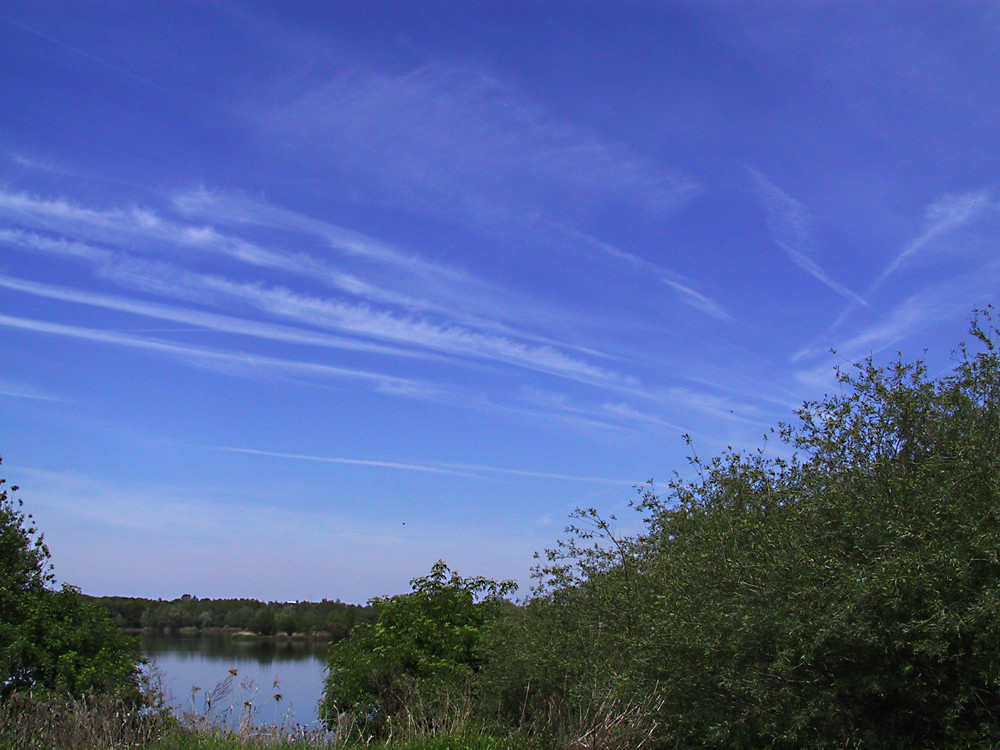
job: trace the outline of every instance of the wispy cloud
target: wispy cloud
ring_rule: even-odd
[[[974,272],[961,275],[928,286],[902,300],[878,321],[867,326],[852,336],[836,343],[833,348],[842,356],[850,360],[856,360],[898,344],[927,327],[943,321],[967,318],[976,307],[989,303],[1000,281],[1000,263],[994,262],[981,267]],[[807,348],[798,352],[793,359],[797,361],[826,353],[827,348]]]
[[[632,387],[636,384],[633,378],[565,354],[553,346],[533,344],[455,324],[414,317],[387,309],[375,309],[368,305],[296,293],[285,287],[233,280],[222,276],[192,273],[133,263],[108,271],[118,280],[138,288],[177,298],[219,305],[222,298],[249,305],[260,311],[292,320],[300,324],[368,337],[404,346],[417,347],[458,357],[500,362],[597,385]],[[194,323],[200,316],[180,314],[147,306],[146,311]],[[233,328],[236,324],[231,320],[202,318],[213,325]],[[278,336],[276,328],[271,335]]]
[[[72,256],[95,263],[109,263],[122,257],[121,248],[127,247],[130,254],[162,251],[164,247],[216,254],[257,268],[282,271],[315,279],[346,293],[386,303],[420,307],[422,303],[407,296],[384,289],[343,271],[330,263],[305,253],[274,250],[236,236],[223,233],[209,225],[188,225],[169,220],[149,209],[135,207],[128,209],[95,209],[62,199],[50,199],[0,189],[0,215],[6,211],[9,217],[56,234],[83,237],[85,241],[58,236],[50,237],[19,229],[0,230],[0,241],[28,249],[55,255]],[[105,248],[94,246],[94,241],[120,249],[117,254]]]
[[[997,212],[998,206],[993,199],[990,191],[986,189],[959,194],[946,194],[927,207],[925,214],[925,229],[919,236],[907,245],[885,269],[872,285],[871,290],[875,289],[889,276],[920,255],[932,252],[940,240],[950,233],[987,214]]]
[[[166,91],[170,90],[150,80],[100,57],[94,55],[81,48],[55,38],[33,27],[6,17],[0,17],[0,20],[72,53],[117,73],[125,76],[145,85],[151,86]]]
[[[230,333],[282,342],[370,352],[402,357],[428,356],[410,349],[392,347],[354,339],[350,339],[298,328],[254,321],[197,310],[174,307],[24,280],[0,275],[0,287],[32,295],[168,321],[188,324],[200,329]]]
[[[298,345],[375,353],[386,357],[448,361],[467,367],[498,370],[500,365],[543,373],[620,395],[570,407],[535,404],[534,414],[599,429],[664,428],[677,433],[684,431],[678,424],[630,406],[619,399],[641,399],[655,411],[696,408],[716,415],[699,399],[649,387],[627,372],[605,366],[606,357],[592,341],[561,341],[501,318],[478,327],[476,317],[451,310],[464,302],[474,308],[486,287],[462,270],[442,266],[316,219],[253,199],[216,194],[201,189],[174,196],[177,208],[202,224],[192,224],[141,206],[97,208],[77,202],[0,189],[0,216],[16,226],[0,229],[0,242],[18,249],[92,263],[99,278],[125,288],[197,306],[243,311],[238,316],[0,276],[0,288],[60,301],[181,324],[199,329]],[[211,367],[246,374],[280,373],[319,378],[351,378],[365,381],[381,393],[440,403],[464,401],[473,408],[516,411],[526,408],[503,395],[473,399],[455,394],[452,386],[394,376],[395,364],[386,360],[374,370],[331,367],[312,354],[296,359],[263,356],[231,345],[230,350],[205,348],[121,332],[76,327],[9,317],[1,325],[171,354]],[[357,252],[367,260],[424,277],[419,289],[462,289],[447,305],[416,303],[412,297],[372,285],[307,252],[265,246],[231,230],[259,226],[300,234],[376,248]],[[657,278],[683,302],[724,321],[732,318],[718,303],[693,288],[693,282],[654,263],[563,224],[552,227],[607,259]],[[321,281],[340,295],[301,291],[288,284],[249,278],[245,269],[278,270],[295,277]],[[193,270],[209,253],[236,261],[238,266],[209,273]],[[283,319],[283,323],[250,319],[261,315]],[[512,308],[495,299],[499,315]]]
[[[165,217],[147,208],[95,208],[66,200],[41,197],[0,189],[0,215],[30,227],[0,230],[0,241],[23,250],[87,261],[95,266],[99,277],[126,288],[200,306],[248,310],[285,319],[287,325],[47,285],[10,277],[0,278],[0,286],[24,293],[228,333],[290,343],[362,351],[407,358],[446,359],[475,367],[502,365],[531,370],[589,385],[648,398],[649,394],[635,377],[594,362],[604,355],[580,341],[563,342],[509,322],[493,321],[487,326],[477,327],[475,315],[450,314],[449,306],[427,306],[438,314],[414,314],[403,295],[392,295],[355,282],[311,255],[266,248],[235,234],[221,232],[211,225],[191,225]],[[297,291],[285,285],[192,270],[164,261],[135,257],[134,252],[197,263],[206,250],[261,270],[277,269],[319,280],[338,279],[332,286],[362,300]],[[308,370],[312,363],[203,350],[167,341],[114,338],[113,332],[66,328],[58,333],[135,347],[185,353],[215,367]],[[286,229],[327,234],[333,230],[328,224],[272,206],[239,201],[222,204],[222,221],[242,212],[283,223]],[[382,392],[419,398],[441,399],[445,389],[384,375],[378,386]],[[376,254],[380,261],[414,266],[419,273],[451,273],[390,249]],[[674,285],[696,303],[711,307],[709,301],[695,298],[698,293],[666,275],[660,268],[664,281]],[[482,290],[469,282],[467,305],[474,308]],[[603,419],[599,409],[588,416],[561,414],[570,420]],[[191,198],[203,206],[216,205],[206,192]],[[457,282],[469,280],[459,271],[451,277]],[[21,325],[43,332],[43,323]]]
[[[677,292],[684,303],[720,320],[732,322],[733,318],[721,304],[696,290],[682,281],[663,276],[660,281]]]
[[[523,406],[519,410],[526,414],[541,414],[559,419],[585,429],[595,430],[602,434],[609,434],[610,431],[633,432],[638,428],[656,427],[676,431],[679,435],[682,430],[675,425],[662,421],[650,414],[622,403],[581,400],[566,393],[557,392],[532,386],[519,388],[518,397]]]
[[[359,300],[300,291],[283,284],[197,271],[169,262],[133,257],[132,246],[147,244],[150,255],[197,261],[200,254],[184,254],[202,248],[263,270],[278,269],[313,279],[326,280],[335,272],[314,256],[263,247],[236,234],[220,232],[211,225],[188,225],[141,207],[97,209],[69,201],[0,190],[0,216],[5,208],[34,229],[0,229],[0,241],[25,250],[86,261],[96,266],[98,276],[123,287],[185,303],[280,317],[286,324],[139,300],[0,276],[0,287],[27,294],[236,335],[300,345],[375,353],[393,358],[446,359],[466,367],[507,366],[536,371],[644,401],[653,409],[695,408],[708,402],[643,385],[634,375],[604,366],[602,353],[581,341],[561,342],[509,323],[496,323],[490,328],[476,327],[466,315],[450,316],[446,307],[432,307],[438,314],[414,314],[400,294],[392,297],[349,282],[331,284],[340,291],[347,286]],[[394,364],[382,362],[385,373],[332,368],[321,362],[266,357],[251,353],[199,348],[170,341],[23,320],[15,325],[38,331],[181,355],[207,366],[241,372],[295,373],[306,376],[367,378],[382,393],[446,404],[463,399],[474,408],[515,411],[525,408],[504,397],[476,399],[455,396],[450,387],[393,376]],[[328,224],[266,204],[238,198],[217,203],[209,192],[196,192],[189,199],[202,207],[190,213],[200,220],[221,209],[213,222],[273,222],[275,227],[322,236],[334,230]],[[535,414],[597,429],[642,427],[686,431],[676,424],[612,398],[571,407],[542,403]],[[690,286],[691,282],[654,263],[564,225],[556,228],[613,261],[653,275],[688,304],[726,321],[732,318],[722,307]],[[378,262],[397,263],[434,275],[438,268],[391,249],[376,254]],[[453,278],[460,286],[462,271]]]
[[[471,277],[460,269],[436,263],[413,253],[407,253],[381,240],[289,209],[243,195],[213,191],[199,188],[176,193],[171,201],[183,215],[223,224],[261,226],[310,234],[325,241],[329,247],[344,253],[409,271],[425,277],[435,277],[450,281],[470,281]]]
[[[237,228],[265,227],[308,236],[320,240],[323,249],[331,248],[346,260],[357,258],[369,262],[377,273],[378,285],[352,278],[353,286],[341,285],[343,290],[372,301],[403,307],[414,313],[439,314],[461,324],[526,340],[550,344],[595,356],[604,355],[577,342],[555,339],[534,329],[540,320],[555,321],[575,331],[580,323],[577,316],[567,322],[565,313],[537,298],[528,299],[521,293],[476,276],[464,268],[438,262],[418,253],[368,235],[247,195],[198,188],[176,193],[171,200],[183,216]],[[319,269],[314,276],[322,280],[324,263],[313,259],[312,266]]]
[[[36,386],[27,384],[0,380],[0,397],[4,397],[51,402],[65,402],[65,399],[52,395]]]
[[[252,283],[233,282],[224,278],[202,276],[197,279],[207,289],[239,299],[269,313],[314,325],[413,346],[423,347],[460,356],[499,361],[585,382],[599,384],[629,384],[634,382],[631,378],[566,355],[553,347],[533,345],[463,327],[402,315],[386,310],[376,310],[364,305],[354,305],[337,300],[321,298],[296,293],[286,288]]]
[[[21,249],[59,257],[82,260],[94,264],[108,264],[115,260],[116,254],[112,251],[83,242],[61,238],[50,237],[33,232],[16,229],[0,228],[0,243]]]
[[[193,225],[168,219],[147,208],[94,208],[75,202],[0,189],[0,217],[29,228],[0,229],[0,242],[20,250],[81,260],[97,266],[101,276],[129,286],[159,293],[157,275],[173,280],[180,275],[171,265],[158,262],[156,267],[134,257],[163,255],[200,264],[209,256],[223,257],[262,271],[276,271],[320,282],[332,290],[378,305],[440,315],[458,324],[528,341],[586,351],[580,344],[563,342],[524,327],[552,313],[536,301],[530,305],[517,295],[480,280],[461,270],[430,262],[371,238],[270,204],[237,197],[222,199],[203,190],[186,194],[199,208],[190,214],[219,223],[236,222],[245,226],[274,223],[291,232],[314,234],[330,246],[351,244],[351,253],[379,263],[391,272],[375,269],[380,283],[372,283],[314,254],[264,246],[239,235],[221,231],[212,224]],[[288,244],[301,245],[301,234],[284,239]],[[385,284],[396,283],[397,290]]]
[[[993,198],[992,191],[984,189],[958,194],[945,194],[926,207],[923,228],[919,235],[903,247],[865,292],[865,298],[871,298],[891,276],[919,261],[929,262],[933,259],[947,258],[950,262],[948,269],[942,269],[945,276],[958,272],[953,261],[962,258],[971,260],[983,255],[982,248],[988,247],[991,258],[996,232],[1000,226],[983,223],[1000,217],[1000,204]],[[845,307],[831,328],[836,329],[857,308],[853,302]]]
[[[365,382],[380,392],[392,394],[427,392],[427,385],[413,379],[392,376],[380,373],[313,362],[285,359],[269,356],[186,345],[154,338],[147,338],[119,332],[75,326],[0,314],[0,327],[34,332],[159,353],[206,365],[226,366],[244,373],[262,370],[278,373],[305,375]]]
[[[201,367],[243,377],[285,377],[306,378],[309,382],[342,381],[361,383],[376,393],[412,400],[496,413],[521,413],[550,422],[554,420],[605,431],[627,425],[657,425],[680,429],[632,410],[627,414],[620,409],[598,406],[573,408],[548,403],[535,405],[543,408],[526,408],[515,401],[500,401],[458,386],[394,375],[376,371],[331,365],[321,362],[277,357],[236,349],[221,349],[187,344],[112,330],[97,329],[0,314],[0,327],[68,338],[169,356],[184,365]],[[144,305],[97,296],[91,299],[85,295],[79,300],[85,303],[109,302],[110,306],[127,312],[162,313],[163,317],[199,326],[211,324],[240,333],[314,345],[326,341],[322,335],[312,340],[306,332],[301,337],[280,327],[259,326],[223,316],[215,316]],[[60,294],[58,289],[41,287],[35,291],[55,292],[55,296],[73,301],[74,294]],[[12,388],[9,395],[27,397],[33,391]],[[455,465],[451,469],[469,471],[473,469]],[[21,281],[12,286],[32,288]],[[10,280],[0,277],[0,281],[10,286]]]
[[[577,127],[559,121],[497,81],[466,68],[438,64],[423,67],[402,75],[381,74],[357,68],[311,89],[279,93],[268,106],[256,100],[247,105],[248,116],[257,118],[274,143],[298,150],[311,160],[337,164],[384,193],[389,190],[396,199],[435,213],[443,210],[493,225],[512,216],[531,216],[547,206],[570,212],[578,205],[622,201],[657,213],[672,210],[698,192],[698,184],[674,171],[658,166],[622,145],[605,142]]]
[[[677,435],[681,435],[686,430],[678,424],[669,421],[653,414],[646,410],[641,410],[624,402],[604,402],[600,408],[600,413],[613,418],[619,419],[636,424],[641,424],[667,430]]]
[[[375,459],[366,459],[310,455],[289,453],[237,447],[220,446],[212,449],[221,451],[290,460],[369,467],[438,474],[476,478],[482,479],[481,475],[458,469],[447,465],[423,464]]]
[[[668,389],[663,393],[662,398],[673,402],[677,406],[728,420],[740,421],[762,427],[770,426],[761,410],[756,406],[743,401],[737,401],[723,396],[682,387],[674,387]]]
[[[863,306],[868,306],[868,302],[847,287],[833,279],[811,256],[815,251],[815,245],[812,215],[804,205],[787,194],[771,182],[759,171],[749,165],[745,165],[756,185],[759,197],[767,213],[767,224],[773,240],[797,266],[835,292]]]
[[[552,226],[559,231],[582,242],[587,246],[597,250],[608,258],[618,261],[638,271],[653,275],[678,295],[682,302],[711,316],[727,322],[734,320],[722,304],[696,290],[690,280],[657,264],[567,225],[553,222]]]
[[[589,483],[598,483],[631,486],[636,480],[557,473],[475,464],[440,462],[426,462],[422,463],[402,462],[378,459],[365,459],[296,454],[254,449],[233,447],[217,447],[216,450],[300,461],[367,466],[400,470],[480,478],[483,473]]]

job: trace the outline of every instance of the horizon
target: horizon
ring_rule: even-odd
[[[769,431],[804,403],[836,390],[835,366],[860,360],[925,359],[933,376],[947,373],[975,309],[999,302],[1000,5],[991,2],[832,4],[434,2],[71,4],[14,1],[0,9],[4,127],[0,134],[0,357],[1,475],[15,485],[50,547],[57,577],[95,596],[364,602],[402,592],[440,558],[462,575],[517,580],[527,595],[534,553],[554,546],[575,507],[595,506],[625,534],[640,528],[627,504],[651,477],[660,488],[687,466],[686,434],[701,457],[732,448],[788,454]]]

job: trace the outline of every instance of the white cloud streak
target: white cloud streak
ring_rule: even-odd
[[[342,271],[328,262],[300,252],[291,253],[273,250],[235,236],[223,234],[211,226],[184,225],[163,218],[151,210],[138,208],[97,210],[63,200],[46,199],[21,193],[0,190],[0,210],[40,227],[60,234],[81,235],[91,242],[100,242],[119,248],[127,245],[129,254],[136,252],[153,253],[163,250],[163,245],[175,251],[179,248],[188,252],[210,252],[257,268],[282,271],[315,279],[346,293],[384,303],[418,307],[424,304],[407,296],[383,289]],[[0,230],[0,240],[26,249],[106,264],[123,257],[122,251],[115,252],[76,240],[49,237],[17,229]]]
[[[773,240],[797,266],[838,294],[866,307],[869,303],[847,287],[833,279],[810,255],[814,252],[813,219],[807,208],[768,180],[762,173],[749,165],[745,165],[756,185],[759,197],[767,215],[767,224]]]
[[[287,453],[245,448],[229,447],[218,447],[214,449],[228,452],[302,461],[365,466],[478,478],[482,478],[482,473],[590,483],[597,483],[632,486],[636,480],[631,480],[516,469],[478,464],[439,462],[416,463],[392,461],[377,459],[363,459]]]
[[[66,399],[60,398],[47,393],[35,386],[0,380],[0,397],[7,397],[20,399],[35,400],[49,402],[66,402]]]
[[[555,339],[526,329],[537,324],[541,318],[561,318],[565,314],[552,310],[537,299],[530,299],[477,277],[463,268],[440,263],[373,237],[249,196],[199,188],[176,193],[171,201],[182,215],[225,225],[274,229],[314,237],[347,260],[358,258],[380,266],[378,285],[367,284],[356,277],[340,288],[354,295],[376,302],[404,307],[412,312],[439,314],[468,326],[542,343],[546,343],[596,356],[605,356],[579,344]],[[312,264],[318,271],[311,276],[322,280],[325,266],[313,258]],[[433,293],[419,295],[412,292],[414,288],[426,289]],[[405,293],[388,289],[393,283],[406,289]]]
[[[325,241],[329,247],[344,253],[408,271],[424,277],[432,277],[454,282],[469,282],[474,280],[460,269],[438,264],[414,254],[409,254],[383,241],[307,215],[242,195],[215,192],[200,188],[177,193],[171,200],[182,215],[204,219],[219,223],[267,227],[310,234]]]
[[[447,465],[423,464],[373,459],[366,459],[320,456],[290,453],[224,446],[219,446],[212,449],[226,452],[300,461],[380,468],[447,475],[483,479],[481,475],[458,469]]]
[[[682,302],[711,316],[722,321],[731,322],[733,318],[720,303],[697,291],[690,280],[659,265],[581,231],[560,223],[553,223],[552,226],[559,231],[580,241],[590,247],[598,250],[607,257],[619,261],[636,270],[656,277],[666,286],[676,292]]]
[[[988,213],[995,213],[998,207],[992,198],[990,191],[985,189],[961,194],[946,194],[927,207],[925,214],[926,227],[922,234],[907,245],[885,269],[872,286],[873,291],[888,277],[918,256],[932,251],[936,244],[948,234],[972,222]]]
[[[833,346],[838,354],[850,360],[857,360],[886,349],[914,335],[924,328],[945,320],[967,318],[974,308],[989,303],[1000,281],[1000,263],[995,262],[981,267],[976,272],[959,276],[929,286],[907,297],[879,320]],[[793,359],[799,360],[827,353],[827,349],[806,348],[797,353]]]
[[[360,382],[380,394],[456,407],[502,412],[518,412],[548,420],[556,419],[603,430],[618,427],[622,421],[634,424],[657,424],[681,430],[675,426],[645,417],[637,419],[638,411],[632,410],[627,414],[619,410],[596,407],[589,413],[583,409],[568,410],[548,404],[541,410],[526,410],[515,405],[498,403],[453,386],[366,370],[270,356],[238,350],[213,349],[109,330],[96,329],[12,316],[0,315],[0,327],[62,337],[166,355],[187,364],[247,377],[276,375]],[[243,322],[221,316],[209,316],[206,321],[199,312],[189,319],[183,313],[176,316],[177,321],[199,325],[210,321],[239,329]],[[456,465],[451,469],[469,471],[475,469]],[[19,390],[6,395],[28,396]],[[125,303],[119,306],[127,311],[133,305]]]
[[[412,298],[373,287],[307,253],[271,249],[208,225],[187,225],[141,207],[96,209],[66,200],[44,198],[0,188],[0,214],[32,228],[0,228],[0,242],[24,250],[92,263],[100,277],[128,288],[196,304],[232,309],[247,308],[291,322],[292,326],[143,301],[0,276],[1,288],[51,299],[188,325],[205,330],[288,343],[373,353],[392,357],[463,360],[467,366],[504,365],[535,371],[672,407],[680,405],[715,414],[703,400],[645,388],[635,377],[595,364],[592,359],[605,356],[579,344],[564,346],[533,333],[509,328],[500,333],[467,324],[467,319],[408,312]],[[256,370],[369,381],[379,392],[441,403],[457,403],[454,388],[366,370],[332,367],[323,363],[204,348],[158,339],[8,317],[1,325],[170,354],[196,360],[204,366],[249,372]],[[468,283],[469,305],[481,290],[466,272],[436,265],[318,220],[258,201],[196,190],[174,197],[179,210],[197,218],[308,234],[376,247],[375,251],[357,251],[367,259],[458,286]],[[135,252],[197,261],[207,251],[262,270],[278,270],[323,281],[366,302],[295,291],[285,285],[186,270],[168,262],[133,257]],[[693,288],[688,280],[638,256],[563,225],[552,224],[558,230],[613,260],[654,276],[688,304],[724,321],[732,318],[720,305]],[[624,424],[684,431],[680,426],[613,400],[574,408],[545,407],[545,415],[599,428]],[[483,407],[518,411],[519,406],[484,400]],[[568,355],[565,350],[586,351],[586,357]]]
[[[709,315],[719,320],[730,322],[734,320],[721,304],[694,289],[681,281],[663,275],[660,281],[677,292],[684,303]]]
[[[79,241],[48,237],[37,233],[14,229],[0,228],[0,244],[4,244],[17,247],[23,250],[43,253],[48,255],[85,261],[94,264],[107,264],[113,262],[116,256],[114,252]]]
[[[269,313],[293,319],[300,322],[407,345],[422,347],[459,356],[498,361],[587,383],[609,385],[630,385],[634,382],[622,375],[568,356],[550,346],[536,346],[450,324],[443,324],[334,300],[298,294],[281,287],[269,287],[255,283],[235,283],[220,277],[200,277],[199,281],[206,289],[239,299]]]
[[[436,281],[468,281],[467,291],[443,305],[387,290],[343,272],[310,255],[271,250],[207,226],[189,226],[170,221],[145,208],[96,210],[63,200],[54,200],[0,190],[0,210],[28,219],[38,226],[60,234],[57,238],[19,229],[0,230],[0,241],[26,250],[84,260],[99,266],[101,275],[131,288],[210,303],[221,294],[253,304],[256,308],[314,325],[313,315],[318,315],[321,325],[412,346],[424,347],[464,357],[483,358],[593,382],[620,380],[620,376],[561,353],[561,344],[542,336],[452,310],[462,307],[481,308],[490,295],[468,275],[387,250],[376,253],[378,259],[402,263],[409,270],[436,277]],[[283,287],[264,288],[251,282],[232,282],[222,277],[178,271],[168,264],[138,261],[124,250],[112,251],[91,243],[116,243],[147,252],[208,251],[262,269],[276,269],[322,281],[339,291],[383,305],[435,312],[458,319],[444,323],[360,304],[293,294]],[[244,207],[249,215],[261,210],[266,218],[271,212],[289,223],[288,227],[331,234],[336,227],[281,209],[253,203]],[[353,241],[372,246],[379,243],[355,234]],[[85,236],[89,242],[65,239],[63,234]],[[431,286],[456,289],[455,283]],[[476,330],[479,322],[485,322],[485,330]]]
[[[0,287],[41,297],[85,305],[168,321],[187,324],[203,329],[290,343],[371,352],[395,356],[409,357],[428,356],[409,349],[393,347],[275,324],[262,323],[203,311],[179,308],[33,282],[0,275]]]
[[[75,326],[5,315],[0,315],[0,327],[58,336],[122,347],[161,353],[191,361],[235,367],[244,372],[261,369],[285,373],[367,382],[380,392],[403,394],[410,392],[424,392],[429,386],[418,381],[362,370],[302,361],[283,359],[267,356],[185,345],[158,339],[145,338],[119,332]]]

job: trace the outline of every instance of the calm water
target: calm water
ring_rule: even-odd
[[[219,708],[235,706],[229,717],[229,725],[238,724],[240,708],[247,699],[259,708],[254,720],[258,724],[274,723],[305,724],[318,721],[317,704],[321,698],[326,646],[325,642],[237,642],[226,636],[178,636],[144,635],[141,642],[144,655],[156,664],[163,676],[164,688],[176,713],[193,709],[204,714],[206,693],[229,677],[231,668],[236,670],[229,694],[214,703]],[[281,701],[274,701],[275,692],[282,695]],[[195,685],[201,689],[192,692]]]

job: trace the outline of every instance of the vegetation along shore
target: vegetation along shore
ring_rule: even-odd
[[[346,637],[357,623],[373,621],[376,614],[372,607],[327,600],[319,602],[266,602],[245,598],[221,599],[201,599],[189,594],[169,601],[130,597],[90,597],[92,601],[106,609],[118,626],[130,632],[155,632],[179,634],[213,634],[271,636],[304,636],[336,641]]]

